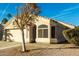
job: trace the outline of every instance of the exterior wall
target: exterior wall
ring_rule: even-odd
[[[49,28],[50,30],[49,24],[50,26],[50,20],[47,19],[42,17],[38,17],[38,21],[36,23],[36,42],[49,43],[50,43],[50,36],[49,33],[50,35]],[[38,28],[40,25],[44,25],[43,24],[48,26],[48,38],[38,38]]]
[[[50,43],[50,39],[48,38],[36,38],[36,42],[46,43]]]
[[[10,39],[13,41],[18,42],[22,42],[22,37],[20,29],[16,29],[18,28],[16,24],[15,22],[14,24],[14,22],[16,18],[14,16],[10,21],[6,23],[4,28],[9,30],[10,34],[12,34],[12,36],[10,36]],[[31,30],[24,29],[24,33],[25,37],[24,35],[25,39],[25,42],[29,42],[29,40],[31,36],[30,35],[29,37],[30,33],[29,31]]]
[[[10,32],[9,33],[13,35],[11,37],[10,35],[10,39],[13,41],[20,42],[22,42],[22,38],[21,31],[18,29],[12,29],[8,31]],[[25,31],[27,30],[25,28],[24,31],[25,36],[23,37],[25,37],[25,41],[28,42],[29,42],[29,31]]]
[[[10,24],[6,27],[4,28],[7,29],[13,29],[14,27],[12,23]]]
[[[36,42],[49,43],[56,43],[60,42],[65,41],[65,39],[62,33],[62,31],[66,29],[67,28],[63,28],[66,26],[62,25],[56,21],[55,23],[54,21],[47,18],[41,17],[40,16],[36,18],[39,20],[35,23],[36,27],[36,40],[35,38]],[[6,27],[4,28],[7,29],[12,29],[14,30],[10,30],[10,32],[13,36],[11,38],[12,40],[18,42],[22,42],[22,40],[21,31],[18,29],[14,29],[14,27],[12,23],[11,23]],[[38,38],[38,27],[41,25],[47,25],[48,27],[48,38]],[[31,42],[29,41],[34,39],[33,38],[32,28],[30,28],[30,29],[26,31],[26,29],[24,29],[25,37],[25,41],[27,42]],[[51,38],[51,26],[55,26],[55,38]],[[12,22],[13,22],[13,21],[12,20]],[[63,24],[63,23],[62,22],[62,24]],[[66,24],[65,23],[65,25],[66,25]],[[67,26],[68,26],[68,25],[67,24]],[[27,39],[27,37],[28,37],[28,38]]]
[[[55,26],[55,38],[51,38],[50,42],[51,40],[51,43],[60,43],[66,41],[66,39],[64,37],[62,31],[63,33],[63,30],[69,29],[69,28],[57,22],[54,22],[52,19],[50,25],[52,26],[50,27]]]
[[[14,27],[13,23],[15,19],[15,17],[14,17],[4,25],[5,30],[6,29],[14,29]]]

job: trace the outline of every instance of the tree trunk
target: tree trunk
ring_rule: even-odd
[[[25,41],[24,34],[24,30],[21,30],[22,34],[22,51],[25,52],[26,50]]]

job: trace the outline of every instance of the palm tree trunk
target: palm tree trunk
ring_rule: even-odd
[[[26,50],[25,41],[24,34],[24,30],[21,30],[22,34],[22,51],[25,52]]]

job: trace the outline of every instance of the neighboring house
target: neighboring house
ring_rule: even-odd
[[[55,20],[43,17],[39,16],[37,17],[38,21],[35,22],[33,27],[28,27],[28,29],[24,29],[25,37],[25,41],[28,42],[37,42],[50,43],[60,43],[66,41],[66,40],[63,35],[62,32],[64,30],[69,29],[73,29],[75,26],[68,24]],[[12,35],[11,38],[11,40],[15,41],[20,42],[22,41],[21,30],[20,32],[19,27],[18,29],[16,25],[14,25],[15,17],[13,17],[10,21],[5,24],[5,29],[8,29]]]
[[[4,39],[3,38],[3,35],[4,31],[3,33],[4,29],[4,27],[1,23],[0,25],[0,40]]]

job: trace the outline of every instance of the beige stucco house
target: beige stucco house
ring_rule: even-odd
[[[58,21],[56,21],[56,20],[44,17],[38,16],[37,19],[39,20],[34,23],[34,27],[29,27],[26,29],[24,29],[25,39],[26,42],[36,42],[49,43],[60,43],[65,41],[65,39],[62,33],[63,30],[68,29],[73,29],[75,26],[68,24]],[[17,42],[21,42],[22,40],[21,31],[16,27],[18,26],[14,25],[15,17],[13,17],[10,21],[6,23],[5,28],[6,29],[10,30],[8,31],[13,35],[9,37],[11,38],[10,39]]]

